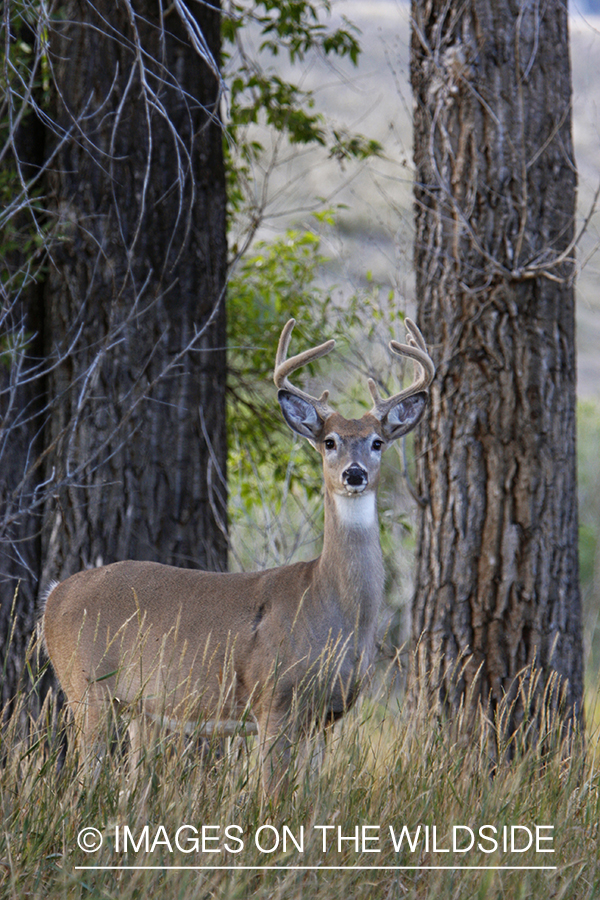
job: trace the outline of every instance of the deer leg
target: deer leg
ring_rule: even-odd
[[[133,715],[128,724],[127,728],[129,739],[129,761],[130,775],[133,780],[137,777],[142,756],[142,750],[144,743],[144,730],[143,713],[137,715]]]
[[[317,731],[315,730],[303,737],[299,751],[299,767],[302,771],[306,771],[313,775],[318,775],[323,765],[326,747],[326,738],[325,733],[321,730]]]
[[[75,746],[77,750],[84,779],[97,779],[99,766],[106,751],[104,730],[106,706],[104,698],[95,686],[89,686],[82,697],[74,701],[67,697],[68,703],[73,715],[75,727]]]
[[[258,719],[258,727],[262,781],[265,789],[266,795],[276,801],[282,792],[286,790],[293,781],[294,769],[294,760],[293,751],[295,740],[295,731],[287,711],[277,714],[271,710],[267,716]]]

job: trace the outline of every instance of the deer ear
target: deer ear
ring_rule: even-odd
[[[426,406],[428,396],[427,392],[420,392],[400,400],[387,413],[381,423],[384,436],[388,440],[395,440],[412,430],[418,423],[422,417]]]
[[[307,401],[281,388],[278,392],[278,399],[285,419],[290,428],[296,433],[312,441],[318,440],[322,433],[324,422],[314,406]]]

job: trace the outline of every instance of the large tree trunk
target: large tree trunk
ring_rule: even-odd
[[[16,212],[5,222],[0,238],[0,633],[0,703],[2,707],[13,698],[19,686],[26,686],[26,653],[36,621],[41,552],[41,508],[37,499],[43,476],[42,467],[35,465],[43,450],[42,434],[45,399],[45,381],[43,363],[43,300],[41,280],[42,260],[35,250],[34,238],[40,225],[34,203],[29,207],[21,198]],[[14,82],[5,85],[5,109],[10,106],[12,116],[5,116],[0,126],[0,146],[6,151],[0,163],[0,180],[4,191],[12,185],[19,194],[22,183],[35,178],[44,163],[45,129],[40,117],[29,108],[24,114],[21,106],[13,103],[12,89],[21,100],[23,88],[15,71],[9,68]],[[17,46],[37,48],[36,34],[24,17],[15,14],[8,32],[8,44],[2,47],[18,59]],[[31,90],[35,103],[42,103],[42,88],[37,79],[32,79]]]
[[[583,680],[580,599],[578,578],[575,434],[574,233],[576,174],[571,136],[571,87],[567,11],[562,0],[523,5],[511,0],[472,0],[456,5],[440,0],[413,0],[411,77],[415,100],[416,275],[420,325],[438,363],[429,419],[416,451],[422,458],[421,493],[428,499],[421,513],[416,592],[412,616],[415,668],[414,690],[424,690],[452,715],[468,697],[473,710],[480,700],[491,713],[504,698],[517,699],[507,727],[511,732],[545,692],[555,708],[562,688],[567,718],[581,711]],[[537,690],[530,683],[536,669]]]
[[[46,356],[62,360],[49,375],[49,392],[55,403],[47,428],[47,476],[55,486],[44,516],[42,586],[84,568],[127,558],[150,559],[181,566],[226,567],[225,424],[225,317],[223,296],[226,270],[225,187],[219,112],[219,81],[211,67],[198,56],[174,8],[161,19],[161,4],[152,0],[114,4],[108,0],[69,0],[49,40],[57,94],[56,123],[71,135],[58,149],[52,182],[60,244],[54,251],[46,289]],[[189,7],[217,61],[220,46],[218,5],[193,4]]]
[[[41,482],[41,468],[30,465],[41,455],[43,447],[42,436],[43,378],[39,378],[39,361],[41,357],[39,322],[41,310],[39,285],[29,282],[10,302],[10,314],[4,324],[12,335],[21,334],[23,341],[8,367],[0,364],[0,460],[0,636],[0,707],[13,698],[19,687],[27,686],[23,676],[26,670],[27,648],[36,624],[38,584],[41,555],[41,516],[33,510],[24,516],[23,511],[35,505],[36,492]]]

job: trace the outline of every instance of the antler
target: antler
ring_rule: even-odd
[[[287,322],[282,331],[279,342],[276,357],[274,372],[274,381],[278,389],[284,389],[292,394],[301,398],[312,404],[324,419],[333,412],[327,403],[329,391],[325,390],[319,399],[304,392],[290,383],[288,379],[288,375],[310,362],[323,356],[330,352],[335,345],[335,340],[330,340],[314,348],[309,349],[286,360],[292,331],[296,320],[292,318]]]
[[[400,356],[412,358],[414,365],[414,379],[412,384],[390,398],[382,399],[373,378],[368,380],[369,389],[374,402],[371,414],[381,421],[391,408],[401,400],[428,389],[435,375],[435,366],[428,353],[425,341],[419,329],[411,319],[406,318],[405,323],[407,330],[407,344],[401,344],[395,340],[391,341],[389,345],[392,352]]]

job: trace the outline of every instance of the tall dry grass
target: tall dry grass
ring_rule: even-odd
[[[566,748],[558,724],[549,716],[544,733],[530,747],[523,746],[512,759],[494,768],[490,724],[481,712],[471,723],[468,734],[422,710],[404,711],[400,696],[388,689],[385,674],[378,695],[370,695],[334,729],[320,771],[305,771],[296,787],[274,802],[260,788],[255,752],[250,741],[201,745],[198,739],[158,731],[149,739],[137,779],[130,776],[125,754],[116,745],[99,760],[93,778],[83,779],[74,753],[64,754],[65,715],[49,696],[41,716],[24,737],[26,693],[18,698],[2,732],[0,867],[0,897],[15,898],[214,898],[430,898],[579,898],[600,898],[598,743],[595,734]],[[77,843],[94,840],[96,828],[104,840],[98,852],[84,852]],[[520,853],[532,834],[534,846]]]

